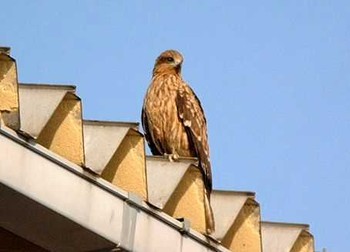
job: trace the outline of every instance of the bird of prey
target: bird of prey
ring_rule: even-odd
[[[167,50],[160,54],[155,63],[153,70],[152,80],[145,97],[142,112],[142,124],[145,134],[146,139],[150,147],[151,151],[154,155],[166,155],[171,160],[176,160],[180,157],[197,157],[204,181],[207,198],[207,210],[209,211],[208,230],[209,232],[214,230],[214,222],[211,209],[209,204],[210,194],[212,190],[212,177],[211,166],[209,156],[209,150],[206,119],[199,100],[189,85],[182,79],[181,70],[183,61],[183,57],[178,51],[172,50]]]

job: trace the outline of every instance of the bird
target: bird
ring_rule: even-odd
[[[181,157],[196,157],[202,174],[205,187],[206,202],[207,222],[207,232],[210,233],[214,231],[214,223],[213,214],[209,203],[212,190],[212,175],[209,151],[208,135],[207,130],[207,123],[201,103],[194,91],[182,78],[181,70],[184,59],[181,53],[175,50],[166,50],[159,55],[156,59],[152,73],[151,83],[148,88],[143,103],[141,119],[146,140],[153,155],[160,155],[167,156],[170,161],[176,161]]]

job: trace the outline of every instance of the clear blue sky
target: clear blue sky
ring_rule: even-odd
[[[230,190],[246,190],[255,191],[262,208],[263,220],[309,223],[316,240],[316,249],[325,247],[331,252],[350,251],[350,73],[350,4],[349,0],[289,1],[185,1],[125,1],[110,0],[90,1],[22,1],[2,1],[0,20],[0,44],[13,47],[12,54],[18,60],[20,82],[75,84],[84,104],[84,116],[88,119],[127,121],[140,121],[140,112],[144,95],[149,83],[154,60],[162,50],[173,48],[180,50],[185,58],[183,69],[184,78],[194,89],[201,100],[208,119],[215,188]]]

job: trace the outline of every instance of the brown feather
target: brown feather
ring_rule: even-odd
[[[162,53],[157,59],[153,71],[153,75],[151,84],[148,89],[144,101],[142,112],[142,123],[145,133],[146,138],[151,150],[154,155],[175,154],[184,157],[197,157],[199,161],[199,166],[202,172],[207,196],[209,200],[212,189],[212,176],[209,155],[209,149],[206,118],[200,102],[192,89],[183,80],[181,76],[181,69],[183,58],[179,52],[173,50],[169,50]],[[209,226],[214,229],[213,218],[210,210]],[[206,209],[211,209],[209,204]]]
[[[186,85],[184,90],[179,90],[178,94],[176,98],[176,103],[178,108],[178,112],[187,133],[188,138],[191,148],[195,150],[195,155],[199,160],[199,164],[202,170],[208,192],[210,194],[212,190],[212,179],[211,166],[209,156],[209,148],[208,141],[206,120],[199,100],[190,87]]]

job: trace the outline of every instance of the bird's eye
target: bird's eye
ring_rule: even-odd
[[[168,62],[173,62],[175,60],[171,57],[168,57],[166,58]]]

